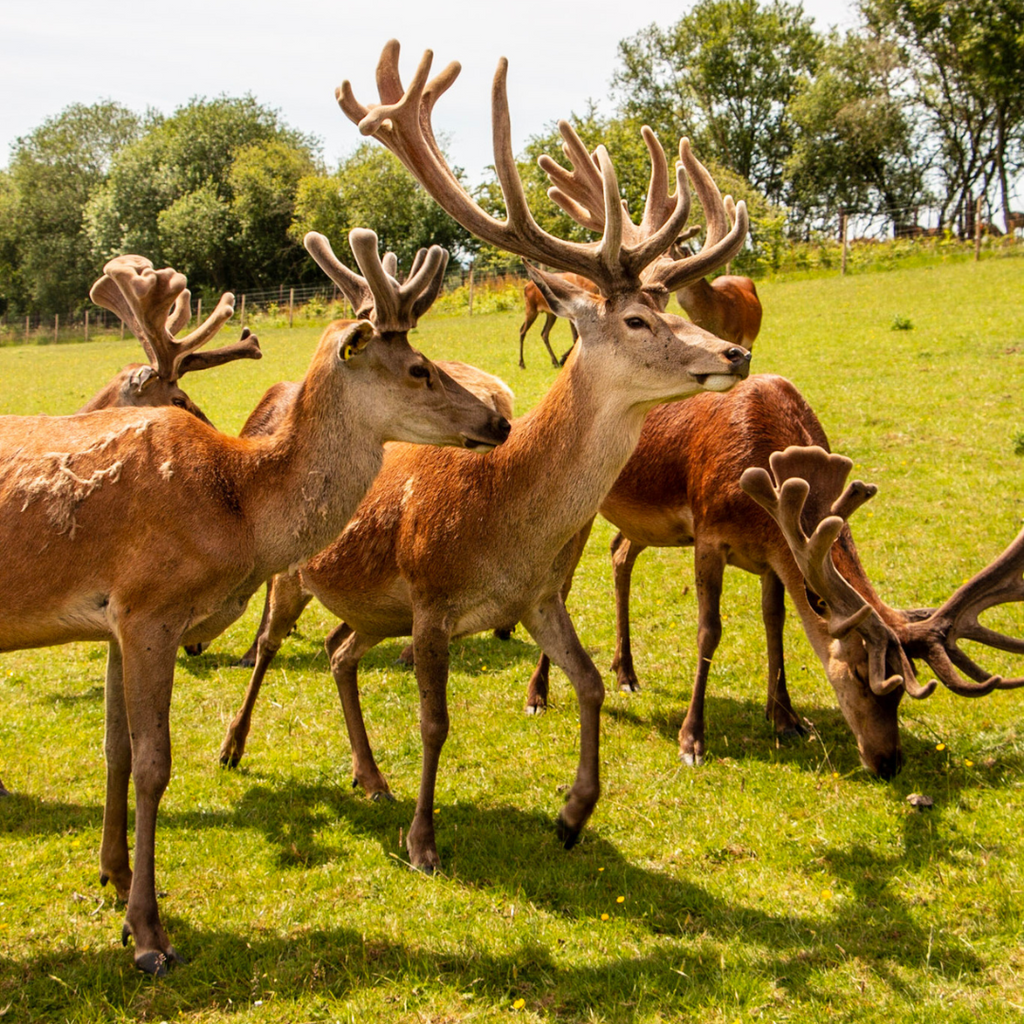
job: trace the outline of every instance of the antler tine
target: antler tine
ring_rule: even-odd
[[[924,659],[945,687],[962,696],[982,696],[996,689],[1012,689],[1024,686],[1024,677],[1007,678],[989,673],[958,648],[958,641],[964,639],[1012,653],[1024,653],[1024,639],[1005,635],[980,624],[979,615],[986,610],[1001,603],[1024,601],[1024,529],[1008,547],[985,568],[956,590],[950,598],[925,618],[914,617],[907,622],[905,645],[910,656]],[[969,683],[957,672],[957,667],[975,681]]]
[[[749,229],[749,224],[745,201],[735,204],[735,218],[730,217],[721,193],[708,171],[692,154],[688,139],[681,139],[679,147],[679,158],[688,173],[703,207],[707,224],[707,231],[702,248],[697,255],[678,260],[667,257],[656,262],[644,277],[645,286],[660,286],[669,291],[676,290],[702,277],[732,259],[742,248]]]
[[[338,287],[352,306],[356,319],[368,319],[374,310],[374,299],[369,286],[364,278],[356,274],[343,264],[335,255],[328,239],[318,232],[308,232],[303,238],[303,245],[317,264]],[[373,246],[376,252],[376,241]]]
[[[353,229],[349,236],[350,246],[363,273],[374,300],[373,320],[379,333],[408,331],[415,327],[419,316],[428,309],[436,297],[448,258],[448,252],[438,246],[432,246],[414,262],[415,270],[403,284],[399,284],[395,275],[388,273],[378,254],[377,234],[367,229]],[[387,260],[387,254],[384,259],[393,265],[397,274],[397,260]]]
[[[215,350],[189,353],[178,364],[178,378],[190,372],[212,368],[239,359],[261,359],[263,355],[256,336],[246,326],[243,330],[239,341]]]
[[[178,342],[174,337],[191,316],[190,295],[184,275],[170,268],[155,270],[151,261],[138,255],[128,254],[109,261],[104,268],[104,274],[89,291],[91,300],[116,313],[138,338],[161,379],[173,382],[178,379],[182,360],[209,340],[233,314],[233,294],[224,293],[211,315],[194,331]]]
[[[839,514],[826,515],[809,524],[814,530],[808,537],[802,522],[813,479],[816,487],[816,502],[842,512],[851,511],[874,493],[868,486],[855,484],[842,490],[853,463],[845,457],[828,453],[818,447],[792,447],[773,453],[769,459],[773,478],[761,467],[749,467],[741,476],[740,487],[777,522],[809,587],[824,601],[828,609],[830,634],[839,640],[855,629],[864,640],[868,655],[868,681],[874,693],[884,695],[904,684],[905,675],[888,675],[887,665],[890,646],[900,647],[875,611],[836,569],[830,554],[831,548],[845,525],[845,519]],[[905,671],[909,664],[901,653],[899,660]]]
[[[347,80],[337,89],[338,104],[365,135],[373,135],[397,156],[441,207],[475,236],[515,254],[563,270],[578,272],[594,281],[605,295],[639,286],[637,260],[623,249],[621,216],[605,217],[607,227],[601,242],[577,243],[555,238],[538,227],[528,207],[512,150],[506,85],[507,60],[500,59],[492,87],[492,129],[496,172],[504,195],[508,218],[502,222],[488,215],[465,191],[441,154],[430,125],[433,105],[455,79],[460,67],[453,63],[428,83],[432,54],[426,52],[410,85],[402,93],[397,67],[399,44],[393,40],[384,47],[377,75],[382,102],[369,108],[357,101]],[[602,184],[603,206],[620,210],[619,192],[610,160],[598,150],[597,158]]]
[[[385,273],[389,276],[397,280],[398,276],[398,260],[397,255],[390,251],[385,253],[381,262]],[[425,254],[425,250],[420,248],[414,258],[413,269],[409,273],[414,273],[418,265],[416,260],[422,260],[421,254]]]
[[[549,197],[575,221],[590,230],[600,233],[604,231],[604,192],[596,155],[589,152],[570,123],[561,119],[557,124],[563,139],[562,150],[571,167],[567,170],[546,153],[538,157],[538,164],[553,184],[548,190]]]

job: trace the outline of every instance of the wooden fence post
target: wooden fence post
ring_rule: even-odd
[[[84,341],[88,342],[89,338],[89,311],[85,309],[84,316]]]
[[[975,261],[980,260],[982,227],[983,197],[980,193],[976,200],[975,219],[975,234],[974,257]]]
[[[243,293],[241,297],[240,310],[240,327],[244,329],[245,325],[245,294]]]
[[[201,297],[197,300],[196,315],[196,321],[197,327],[202,321],[202,301]]]
[[[289,300],[288,304],[289,314],[289,328],[292,328],[293,324],[294,302],[294,289],[292,286],[289,290]]]
[[[474,289],[474,277],[475,261],[470,263],[468,289],[469,287],[468,298],[468,315],[472,316],[473,309]]]
[[[57,343],[59,339],[59,314],[55,314],[54,331],[54,342]]]
[[[30,317],[26,315],[25,320],[25,341],[27,342],[29,337],[30,331]]]
[[[844,210],[841,214],[841,275],[845,275],[847,270],[848,238],[848,216]]]

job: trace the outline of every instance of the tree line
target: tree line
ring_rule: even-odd
[[[668,146],[684,134],[726,189],[747,202],[752,214],[752,247],[742,258],[749,267],[773,264],[788,239],[834,229],[842,209],[881,216],[905,232],[921,208],[937,209],[940,227],[969,231],[976,197],[984,195],[989,216],[1012,224],[1013,187],[1024,167],[1024,93],[1018,81],[1024,62],[1024,0],[860,0],[858,27],[843,34],[818,32],[799,4],[780,0],[700,0],[674,24],[645,28],[621,42],[611,82],[611,113],[593,103],[571,119],[587,144],[604,143],[615,156],[624,197],[633,209],[641,209],[649,172],[639,127],[648,123]],[[0,312],[10,315],[72,311],[82,307],[90,284],[109,257],[129,250],[178,268],[201,290],[247,290],[318,279],[300,244],[308,229],[325,232],[345,259],[347,230],[369,225],[405,265],[417,248],[435,242],[494,271],[507,268],[509,258],[474,241],[425,195],[389,153],[368,141],[332,169],[325,167],[317,140],[298,131],[251,96],[191,100],[171,115],[134,112],[114,102],[69,106],[14,143],[8,165],[0,173]],[[540,152],[559,153],[558,129],[552,126],[529,139],[520,164],[531,204],[545,228],[579,238],[582,231],[546,199],[547,180],[535,164]],[[500,215],[501,193],[492,179],[473,189],[481,202]]]

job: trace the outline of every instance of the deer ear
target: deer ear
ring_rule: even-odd
[[[559,317],[575,320],[585,310],[593,308],[595,295],[558,275],[546,272],[524,260],[527,273],[540,290],[552,311]]]
[[[368,320],[361,320],[345,328],[338,341],[338,354],[341,361],[346,362],[363,350],[373,337],[374,331],[373,325]]]

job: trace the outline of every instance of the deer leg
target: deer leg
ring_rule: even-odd
[[[781,580],[771,569],[761,577],[762,602],[762,615],[765,629],[768,659],[768,689],[765,716],[774,726],[776,734],[784,736],[800,735],[806,732],[792,706],[786,684],[784,661],[783,632],[785,617],[785,589]]]
[[[704,701],[707,681],[713,657],[721,636],[720,600],[725,563],[721,549],[701,545],[698,541],[695,550],[695,572],[698,602],[698,661],[690,705],[679,733],[680,757],[686,765],[699,765],[703,763],[705,747]]]
[[[539,714],[546,710],[549,690],[550,660],[543,650],[529,682],[526,709],[526,714]],[[589,523],[576,534],[570,542],[569,552],[570,566],[561,589],[561,595],[564,604],[569,594],[577,567],[591,532],[594,520],[592,518]]]
[[[624,692],[638,692],[640,688],[632,659],[629,614],[629,603],[632,571],[635,561],[646,546],[631,541],[620,532],[611,541],[611,554],[615,591],[616,631],[616,646],[611,668],[616,673],[619,689]]]
[[[527,306],[526,315],[523,323],[520,328],[519,335],[519,367],[525,369],[524,352],[524,345],[525,337],[530,328],[535,321],[538,315],[538,310],[529,306]]]
[[[342,621],[327,637],[325,644],[332,674],[335,680],[344,716],[352,754],[353,786],[361,786],[372,801],[393,799],[387,782],[379,770],[369,743],[361,710],[357,676],[359,660],[383,638],[366,636],[358,633]]]
[[[407,837],[407,848],[412,866],[432,874],[441,864],[436,848],[433,820],[435,787],[440,755],[449,730],[449,718],[447,704],[447,683],[449,663],[449,632],[440,621],[432,620],[423,615],[414,615],[415,668],[420,694],[420,726],[423,749],[422,773],[414,818]]]
[[[545,324],[541,332],[542,339],[549,353],[553,367],[559,367],[560,364],[554,352],[550,343],[550,333],[557,320],[557,315],[546,311],[545,316]]]
[[[574,321],[570,320],[569,321],[572,343],[563,355],[559,361],[559,365],[564,365],[578,338],[578,332]]]
[[[155,885],[155,834],[159,803],[171,775],[171,747],[169,717],[176,649],[180,637],[160,624],[121,638],[126,716],[131,739],[131,766],[136,798],[135,829],[135,868],[131,884],[122,939],[126,945],[129,935],[135,940],[135,965],[147,973],[160,975],[166,973],[168,963],[180,960],[160,922]]]
[[[604,686],[599,672],[579,641],[560,593],[530,610],[523,620],[524,625],[551,660],[567,674],[576,692],[580,722],[580,753],[575,780],[558,818],[558,835],[567,850],[575,844],[583,827],[594,809],[600,793],[599,746],[600,711],[604,696]]]
[[[237,667],[254,668],[257,659],[259,639],[266,627],[270,611],[271,595],[271,585],[269,581],[265,588],[265,598],[260,621],[256,634],[249,649],[235,663]]]
[[[132,882],[127,836],[127,803],[132,756],[130,735],[125,704],[121,650],[117,642],[112,639],[108,644],[105,686],[105,733],[104,744],[106,767],[106,790],[100,858],[100,884],[105,885],[112,880],[119,899],[125,901],[129,898]]]
[[[236,767],[242,758],[251,724],[252,713],[265,676],[283,641],[294,627],[303,610],[311,599],[311,595],[303,588],[299,572],[278,574],[268,583],[267,618],[257,640],[257,658],[242,705],[228,727],[219,754],[220,763],[227,767]]]

